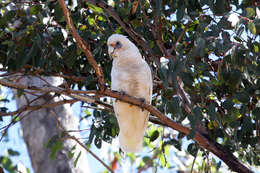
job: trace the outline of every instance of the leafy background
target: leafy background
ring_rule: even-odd
[[[214,139],[236,155],[244,164],[258,167],[260,163],[259,142],[260,112],[259,102],[260,90],[259,41],[260,25],[259,2],[251,0],[214,0],[196,0],[148,1],[144,0],[134,1],[79,1],[66,1],[71,12],[71,16],[77,30],[81,37],[88,42],[90,49],[98,64],[103,68],[106,85],[110,85],[110,74],[112,61],[107,54],[106,40],[112,33],[119,33],[127,35],[138,45],[140,51],[152,69],[154,77],[153,105],[173,120],[184,125],[189,125],[194,129],[197,122],[201,121],[205,126],[211,138]],[[58,1],[21,1],[1,0],[0,5],[1,10],[0,19],[0,62],[3,72],[22,72],[26,74],[49,75],[58,75],[65,78],[69,88],[76,88],[82,90],[96,90],[98,80],[84,53],[78,48],[68,29],[63,12]],[[187,140],[193,138],[194,130],[186,137],[181,133],[173,133],[163,126],[150,123],[144,143],[146,153],[141,155],[127,154],[131,169],[136,170],[141,170],[145,164],[155,170],[175,169],[170,161],[172,153],[177,154],[182,151],[188,151],[181,158],[196,158],[196,171],[206,172],[210,171],[217,172],[224,164],[191,140],[187,144]],[[110,143],[117,136],[119,129],[112,111],[91,109],[87,107],[96,107],[96,104],[81,103],[82,109],[81,118],[91,122],[89,133],[84,135],[89,139],[85,141],[86,145],[94,144],[98,149],[102,148],[105,142]],[[191,103],[191,114],[185,110],[185,101],[177,94],[179,77],[183,82],[183,88],[189,96]],[[2,166],[7,170],[12,171],[10,165],[12,156],[20,152],[10,150],[7,155],[1,157]],[[107,9],[112,9],[128,27],[123,27]],[[118,151],[111,151],[113,156],[117,158],[119,164],[122,158]],[[137,41],[130,33],[137,33],[134,35],[142,36],[146,41]],[[1,112],[8,112],[7,102],[1,107]],[[6,102],[6,96],[3,95],[1,102]],[[111,99],[103,99],[104,102],[110,103]],[[188,163],[184,165],[191,167],[192,163]],[[181,168],[181,164],[177,164],[177,169]],[[227,20],[233,15],[232,21]],[[110,6],[102,6],[106,3]]]

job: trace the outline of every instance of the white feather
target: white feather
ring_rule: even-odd
[[[107,42],[108,46],[109,53],[113,58],[113,65],[111,75],[112,84],[111,85],[112,90],[122,91],[129,95],[139,98],[143,98],[147,103],[151,103],[152,95],[152,76],[151,71],[147,63],[143,60],[141,55],[137,47],[128,39],[124,35],[115,34],[110,36]],[[143,139],[148,120],[148,112],[136,106],[131,105],[120,101],[113,101],[114,110],[118,121],[120,130],[119,134],[119,138],[120,146],[124,152],[138,152],[142,150]],[[120,42],[121,46],[120,48],[115,47],[117,42]]]

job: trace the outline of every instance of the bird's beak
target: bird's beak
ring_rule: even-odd
[[[109,45],[108,48],[108,52],[110,56],[114,58],[115,54],[114,56],[115,46],[113,45]]]
[[[114,47],[110,46],[108,46],[108,52],[110,56],[114,51]]]

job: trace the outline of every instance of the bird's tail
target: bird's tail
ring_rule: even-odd
[[[143,139],[147,124],[148,120],[148,112],[138,107],[124,103],[121,102],[117,107],[119,111],[117,117],[117,118],[119,122],[120,129],[119,136],[119,141],[121,149],[125,152],[140,152],[142,149]]]

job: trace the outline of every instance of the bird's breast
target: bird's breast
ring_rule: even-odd
[[[111,74],[112,82],[112,86],[111,86],[113,90],[122,91],[123,91],[127,94],[138,97],[139,96],[140,84],[139,76],[135,73],[123,70],[115,69],[114,69]]]

